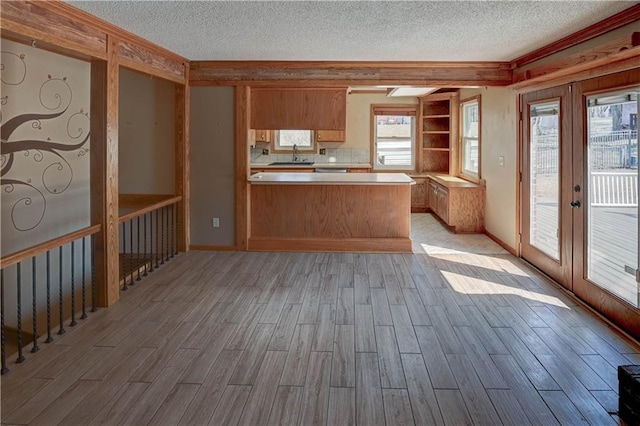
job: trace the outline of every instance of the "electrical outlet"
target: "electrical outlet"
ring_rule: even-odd
[[[267,149],[262,149],[262,155],[269,155],[269,150]]]
[[[498,165],[500,166],[504,166],[505,164],[505,160],[504,156],[499,156],[498,159]]]
[[[321,148],[319,151],[319,154],[322,155],[326,155],[326,150],[325,148]]]
[[[215,228],[219,228],[220,224],[219,223],[219,218],[213,218],[212,221],[212,226]]]

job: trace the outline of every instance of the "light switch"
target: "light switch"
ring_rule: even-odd
[[[505,160],[504,156],[499,156],[498,158],[498,162],[499,166],[504,166],[505,162]]]

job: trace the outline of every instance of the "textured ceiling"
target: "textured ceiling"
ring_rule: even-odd
[[[151,1],[68,1],[73,5],[192,60],[302,60],[373,61],[508,61],[610,16],[636,3],[616,1],[418,1]]]

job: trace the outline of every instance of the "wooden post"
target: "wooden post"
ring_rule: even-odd
[[[93,225],[102,224],[102,231],[96,235],[95,254],[98,307],[108,307],[119,300],[119,261],[118,210],[118,107],[119,71],[117,54],[118,40],[108,36],[107,60],[92,60],[91,65],[91,137],[90,141],[91,191],[91,221]]]
[[[235,187],[236,245],[236,250],[246,250],[248,237],[248,216],[249,204],[248,193],[249,157],[247,154],[248,146],[250,115],[250,88],[247,86],[237,86],[235,90],[235,147],[234,151],[235,165]]]
[[[182,196],[182,200],[178,203],[177,221],[178,225],[177,239],[178,241],[178,250],[184,252],[189,250],[190,240],[190,161],[189,157],[190,153],[189,130],[190,124],[189,120],[190,112],[190,89],[188,83],[189,64],[185,62],[185,84],[176,84],[175,95],[175,195]]]

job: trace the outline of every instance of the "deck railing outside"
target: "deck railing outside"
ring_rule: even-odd
[[[621,207],[625,206],[632,207],[638,205],[638,173],[615,173],[595,172],[591,174],[591,181],[590,202],[592,206]]]

